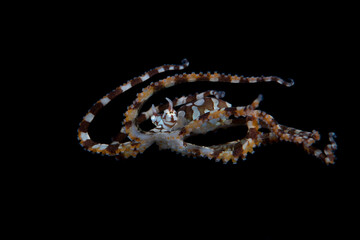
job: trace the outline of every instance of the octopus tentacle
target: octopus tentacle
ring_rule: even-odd
[[[106,95],[98,101],[92,106],[88,112],[84,117],[80,123],[78,130],[78,138],[82,146],[87,150],[93,152],[109,155],[116,155],[124,152],[128,156],[135,156],[139,152],[136,148],[136,144],[131,142],[121,143],[115,141],[111,144],[99,143],[91,139],[88,133],[89,127],[97,113],[104,107],[112,100],[124,92],[130,89],[136,85],[147,80],[151,77],[159,73],[172,70],[181,70],[188,66],[189,62],[185,58],[180,65],[163,65],[146,72],[142,75],[138,77],[132,79],[120,86],[115,89]]]
[[[336,157],[334,153],[337,148],[337,146],[336,142],[334,138],[336,137],[335,133],[331,132],[329,134],[329,141],[330,143],[325,146],[324,150],[319,149],[312,146],[310,145],[312,144],[304,144],[303,146],[304,150],[308,152],[310,154],[322,160],[326,165],[333,164],[335,163]]]
[[[198,82],[202,81],[209,82],[216,82],[239,83],[245,83],[268,82],[276,82],[279,84],[289,87],[294,84],[286,82],[280,78],[272,76],[268,77],[260,76],[262,77],[246,77],[234,75],[229,75],[214,73],[215,74],[207,73],[208,74],[201,73],[197,74],[193,73],[191,74],[184,74],[172,76],[166,78],[158,82],[153,83],[146,87],[137,97],[132,105],[130,106],[125,114],[125,119],[123,124],[125,125],[125,130],[128,135],[130,139],[134,140],[143,138],[147,138],[147,134],[142,133],[144,132],[139,131],[135,120],[139,113],[139,110],[143,105],[152,95],[161,90],[167,88],[180,84],[188,82]]]
[[[150,84],[142,90],[124,114],[125,118],[120,133],[114,137],[111,144],[99,143],[92,140],[88,133],[88,129],[96,114],[113,99],[138,84],[145,81],[156,74],[172,70],[181,70],[188,66],[189,62],[185,58],[180,65],[164,65],[153,69],[136,78],[129,81],[111,92],[95,103],[83,119],[78,130],[78,138],[82,146],[89,151],[109,155],[128,157],[134,157],[145,150],[154,143],[158,144],[161,149],[170,149],[183,155],[202,156],[226,163],[230,161],[236,163],[239,158],[246,159],[247,153],[253,153],[255,148],[261,145],[283,141],[291,142],[301,146],[310,154],[322,160],[327,164],[332,164],[336,161],[334,152],[337,148],[334,133],[329,133],[329,144],[325,146],[323,151],[311,145],[320,139],[320,135],[317,131],[307,132],[279,124],[271,115],[257,109],[263,98],[261,94],[249,105],[241,107],[234,107],[229,103],[221,99],[226,94],[221,91],[210,90],[199,94],[179,97],[172,100],[165,98],[167,102],[156,107],[152,105],[150,109],[140,114],[140,110],[146,101],[157,92],[179,84],[191,82],[211,82],[244,83],[274,82],[289,87],[295,83],[291,78],[288,82],[275,76],[247,77],[214,73],[197,73],[175,75]],[[207,146],[196,145],[185,141],[191,135],[202,134],[222,128],[234,127],[238,125],[246,125],[248,130],[244,138],[222,144]],[[139,128],[139,124],[150,118],[156,127],[148,132]],[[177,114],[175,107],[179,107]],[[263,129],[268,129],[264,133]]]
[[[193,102],[193,101],[203,99],[209,96],[215,96],[217,99],[222,98],[225,96],[225,92],[221,91],[212,90],[208,90],[203,92],[194,94],[195,95],[182,96],[178,98],[173,99],[172,101],[174,105],[174,107],[176,107]],[[150,107],[147,111],[140,113],[136,120],[137,125],[139,125],[150,118],[154,113],[155,112],[162,112],[169,107],[167,102],[166,103],[158,105],[159,106]],[[128,136],[125,131],[125,127],[122,127],[121,131],[114,137],[112,139],[112,144],[120,143],[124,141],[127,137]]]
[[[204,92],[193,94],[195,95],[182,96],[178,98],[175,98],[171,100],[174,106],[174,107],[178,107],[182,105],[190,103],[194,101],[202,99],[209,96],[214,96],[219,99],[224,97],[226,92],[213,90],[209,90]],[[146,111],[145,111],[140,114],[139,115],[136,120],[137,124],[140,124],[145,121],[149,119],[154,113],[154,111],[152,107],[151,107]],[[162,112],[169,107],[169,103],[165,103],[154,107],[157,112]]]

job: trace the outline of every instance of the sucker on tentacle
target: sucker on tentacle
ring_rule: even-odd
[[[120,133],[114,137],[110,144],[100,143],[93,141],[88,132],[89,127],[98,112],[116,97],[138,84],[147,80],[158,73],[174,70],[184,70],[190,63],[185,58],[180,65],[164,65],[153,69],[121,85],[103,97],[93,105],[80,123],[78,131],[78,138],[82,146],[89,151],[112,156],[134,157],[143,152],[155,142],[162,149],[170,149],[183,155],[207,157],[227,164],[230,160],[235,164],[239,158],[245,159],[248,153],[253,153],[255,148],[261,145],[283,141],[291,142],[300,146],[308,153],[320,159],[327,164],[334,164],[336,158],[334,152],[337,148],[334,133],[329,133],[329,143],[323,151],[311,145],[320,139],[318,131],[308,132],[284,126],[276,122],[272,116],[257,109],[263,98],[261,94],[249,105],[241,107],[235,107],[222,99],[226,92],[211,90],[194,95],[184,96],[173,99],[165,98],[167,103],[156,106],[152,105],[150,109],[140,114],[140,110],[146,101],[154,94],[164,89],[180,84],[191,82],[223,82],[236,84],[243,83],[275,82],[290,88],[295,82],[291,79],[287,81],[273,76],[247,77],[214,73],[207,73],[175,74],[157,82],[151,83],[140,92],[134,101],[127,109]],[[195,134],[203,134],[221,128],[226,128],[244,124],[248,129],[245,138],[230,142],[211,146],[200,146],[186,142],[186,138]],[[154,128],[149,131],[142,130],[138,125],[149,119],[154,123]],[[270,131],[266,134],[258,129],[266,128]]]

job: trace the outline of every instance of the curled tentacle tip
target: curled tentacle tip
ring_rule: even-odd
[[[335,133],[333,132],[329,132],[329,137],[336,138],[337,137]]]
[[[181,62],[182,65],[184,65],[188,66],[189,64],[189,62],[185,57]]]
[[[219,91],[218,96],[218,98],[224,98],[226,93],[224,92],[226,91]]]
[[[294,85],[295,83],[295,81],[293,79],[289,78],[288,79],[287,86],[290,87]]]
[[[257,98],[257,99],[260,103],[263,99],[264,98],[262,94],[259,94]]]

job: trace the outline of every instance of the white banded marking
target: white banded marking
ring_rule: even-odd
[[[317,150],[314,152],[315,156],[319,158],[319,157],[322,152],[322,151],[318,149],[319,150]]]
[[[104,106],[108,104],[111,100],[107,97],[105,97],[100,100],[100,101],[103,105]]]
[[[257,81],[258,80],[254,77],[251,77],[247,80],[249,80],[249,83],[256,83]]]
[[[193,111],[192,119],[194,120],[198,118],[200,116],[200,112],[196,106],[192,106],[192,108],[191,108]]]
[[[131,88],[131,83],[126,83],[128,84],[123,85],[120,87],[122,90],[124,92]]]
[[[213,103],[213,108],[214,110],[218,110],[219,108],[218,107],[219,101],[217,100],[218,99],[212,98],[211,99]]]
[[[255,127],[253,123],[253,121],[248,121],[247,123],[247,127],[250,128],[255,128]]]
[[[90,140],[89,134],[86,132],[81,132],[80,136],[81,140],[86,141],[86,140]]]
[[[205,100],[204,99],[200,99],[198,100],[193,104],[197,106],[202,106],[204,104]]]
[[[105,149],[110,145],[106,144],[101,144],[101,147],[100,145],[99,150],[104,150]]]
[[[250,145],[251,145],[255,142],[251,139],[248,139],[243,145],[242,147],[245,152],[246,150],[249,146]]]
[[[93,120],[94,116],[93,114],[89,112],[84,118],[85,121],[89,122],[89,123]]]
[[[97,144],[91,147],[94,149],[103,150],[107,148],[109,145],[107,144]]]
[[[146,73],[145,75],[140,77],[141,80],[144,81],[150,78],[150,76]]]
[[[201,94],[197,94],[196,97],[197,100],[205,98],[204,97],[204,93],[199,93]]]
[[[178,99],[176,103],[176,106],[182,105],[186,103],[187,97],[182,97]]]

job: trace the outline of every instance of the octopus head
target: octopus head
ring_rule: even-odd
[[[151,119],[156,128],[161,129],[169,130],[170,131],[176,124],[178,119],[176,110],[173,107],[173,103],[170,99],[166,98],[166,99],[169,103],[169,105],[168,109],[164,110],[164,111],[162,115],[158,114],[153,104],[152,106],[153,114],[151,117]]]

